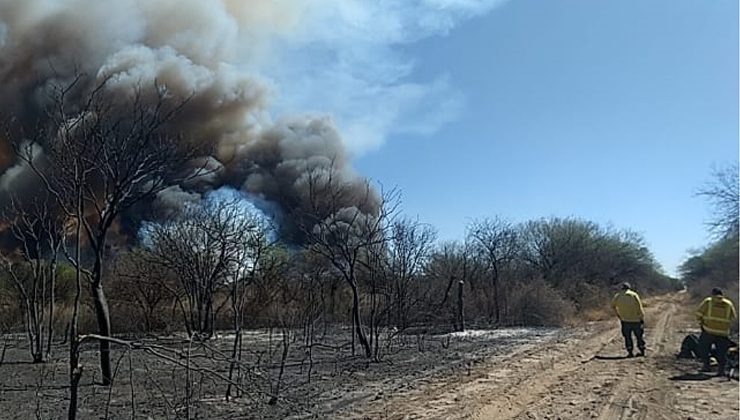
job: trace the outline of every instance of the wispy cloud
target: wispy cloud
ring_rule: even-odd
[[[342,132],[346,144],[353,153],[359,154],[378,148],[389,135],[408,133],[430,134],[459,116],[464,104],[464,97],[443,73],[432,80],[420,81],[413,78],[414,60],[402,51],[404,47],[427,37],[445,34],[467,19],[487,13],[507,0],[311,0],[310,7],[304,8],[299,24],[272,46],[279,54],[266,64],[265,73],[274,79],[278,96],[274,109],[279,114],[308,111],[333,115]]]

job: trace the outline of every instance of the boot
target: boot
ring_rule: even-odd
[[[645,357],[645,350],[646,349],[643,348],[639,349],[639,351],[638,356],[643,357]]]
[[[633,358],[634,356],[633,352],[630,350],[629,352],[628,350],[627,358]]]
[[[718,369],[718,371],[716,375],[718,377],[722,377],[727,376],[727,373],[724,366],[719,366]]]

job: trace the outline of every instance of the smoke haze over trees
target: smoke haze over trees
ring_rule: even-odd
[[[182,107],[162,128],[177,137],[188,147],[195,142],[205,154],[191,160],[192,169],[206,168],[202,175],[168,186],[123,216],[122,225],[132,235],[139,220],[170,214],[185,203],[199,200],[203,193],[227,185],[243,190],[268,203],[277,216],[305,204],[305,173],[332,169],[333,175],[344,184],[362,189],[364,182],[351,168],[343,142],[329,117],[294,116],[273,123],[267,112],[269,84],[258,75],[240,68],[236,65],[261,45],[250,24],[266,17],[290,20],[291,8],[282,13],[265,1],[248,8],[238,2],[214,3],[191,1],[186,3],[125,1],[111,4],[89,1],[65,1],[52,4],[44,1],[0,2],[0,52],[3,58],[0,64],[0,111],[9,126],[0,137],[0,205],[4,205],[15,192],[33,193],[42,189],[28,165],[14,157],[13,147],[32,140],[33,155],[41,167],[52,144],[50,138],[30,138],[29,133],[42,126],[50,136],[70,119],[81,116],[93,91],[99,102],[111,105],[109,112],[124,112],[121,105],[135,99],[144,107],[161,101],[164,107]],[[68,90],[64,99],[65,114],[63,120],[51,121],[48,109],[57,105],[59,90]],[[282,227],[294,233],[290,218],[283,218]],[[370,207],[361,210],[371,213],[378,209]],[[355,205],[350,201],[342,204],[347,208]]]

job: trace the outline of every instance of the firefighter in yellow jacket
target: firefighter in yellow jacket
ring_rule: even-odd
[[[696,313],[697,318],[701,326],[702,331],[700,336],[697,350],[703,363],[702,371],[707,372],[711,371],[710,362],[710,355],[712,343],[715,345],[718,365],[718,376],[724,375],[727,351],[731,343],[729,339],[730,331],[733,322],[736,318],[736,311],[732,301],[724,297],[722,290],[718,288],[714,288],[711,296],[703,300]]]
[[[641,301],[639,295],[631,288],[630,284],[625,282],[621,286],[621,291],[616,294],[612,300],[611,305],[621,322],[621,331],[625,341],[625,345],[627,352],[627,357],[634,357],[632,334],[636,338],[639,351],[639,356],[645,356],[645,342],[643,338],[644,330],[644,313]]]

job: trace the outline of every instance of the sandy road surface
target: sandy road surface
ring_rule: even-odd
[[[698,362],[675,359],[675,355],[684,336],[696,330],[691,315],[694,306],[687,304],[685,293],[654,298],[647,303],[646,337],[649,354],[644,358],[625,359],[622,338],[616,321],[595,322],[569,338],[543,344],[522,347],[516,352],[488,360],[463,373],[425,384],[354,410],[351,416],[360,418],[425,419],[596,419],[655,419],[674,420],[737,419],[739,415],[738,382],[697,373]]]

